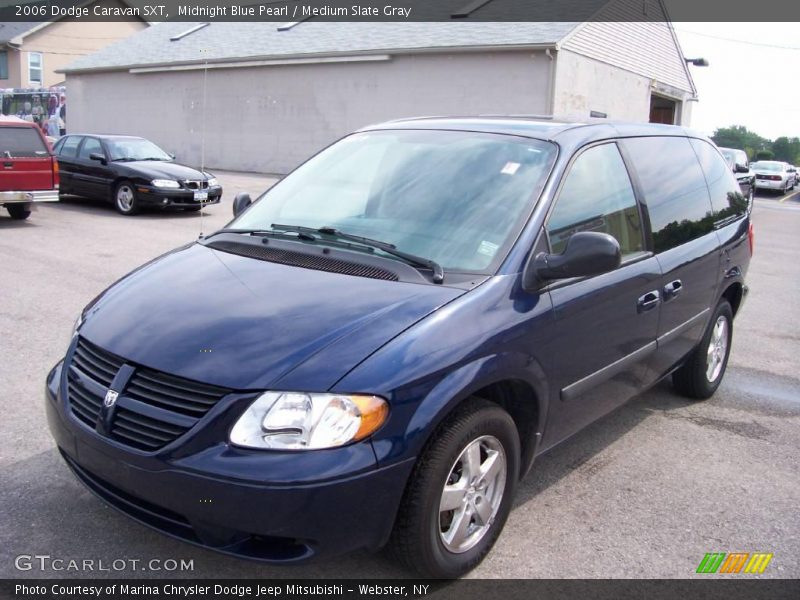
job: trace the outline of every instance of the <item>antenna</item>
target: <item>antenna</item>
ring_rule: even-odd
[[[206,109],[207,87],[208,59],[206,55],[203,71],[202,97],[201,116],[201,159],[200,170],[205,178],[205,145],[206,123]],[[204,203],[202,199],[200,201],[200,231],[199,238],[204,238],[204,218],[203,213]],[[201,53],[206,52],[206,50],[201,50]]]

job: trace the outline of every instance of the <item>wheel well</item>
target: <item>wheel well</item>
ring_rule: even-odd
[[[735,317],[741,303],[743,295],[743,287],[741,283],[737,282],[729,286],[722,295],[729,303],[731,306],[734,317]]]
[[[516,425],[519,434],[522,457],[527,457],[533,449],[529,446],[534,443],[535,438],[533,434],[536,430],[539,423],[539,402],[535,392],[528,383],[520,380],[507,380],[491,384],[477,391],[473,395],[495,403],[500,406],[509,413]]]

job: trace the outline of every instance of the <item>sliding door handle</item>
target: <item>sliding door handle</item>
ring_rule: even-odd
[[[679,279],[671,282],[665,285],[664,290],[664,300],[665,302],[679,295],[682,290],[682,283]]]

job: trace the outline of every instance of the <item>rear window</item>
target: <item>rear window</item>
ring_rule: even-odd
[[[0,151],[4,157],[36,157],[47,156],[49,152],[43,140],[36,130],[32,127],[0,127]]]

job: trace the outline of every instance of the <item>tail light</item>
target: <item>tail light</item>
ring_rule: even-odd
[[[768,179],[775,181],[779,181],[781,180],[781,176],[775,175],[770,175],[772,176],[768,176]]]
[[[59,174],[59,165],[57,160],[55,157],[51,157],[53,167],[52,171],[53,175],[53,187],[58,188],[60,183]]]
[[[753,256],[754,250],[754,226],[752,222],[750,222],[748,230],[748,236],[749,248],[751,256]]]

